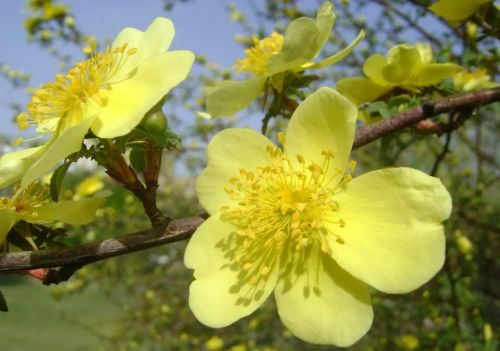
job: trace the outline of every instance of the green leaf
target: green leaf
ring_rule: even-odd
[[[385,102],[379,101],[380,102],[375,102],[370,104],[366,109],[366,111],[370,116],[371,117],[378,117],[380,116],[384,118],[388,118],[392,116],[391,110],[390,110]]]
[[[58,201],[60,192],[61,192],[62,186],[63,181],[68,169],[72,162],[65,162],[65,163],[58,167],[53,173],[50,182],[50,194],[53,201]]]
[[[409,95],[399,95],[394,97],[389,101],[389,105],[392,109],[392,107],[397,107],[404,104],[407,104],[411,98],[411,96]]]

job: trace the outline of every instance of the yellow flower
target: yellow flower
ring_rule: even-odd
[[[86,178],[78,184],[75,193],[75,199],[78,199],[87,196],[91,195],[103,189],[104,187],[104,183],[99,175],[95,175]]]
[[[397,344],[402,348],[405,350],[409,350],[410,351],[418,349],[419,345],[419,339],[414,335],[410,334],[406,334],[401,336],[397,339]]]
[[[255,77],[246,80],[238,81],[228,80],[219,82],[214,86],[205,88],[206,103],[207,113],[213,117],[233,115],[248,105],[259,96],[267,84],[282,79],[281,75],[286,71],[299,72],[309,69],[319,69],[336,63],[346,57],[365,36],[365,32],[361,31],[356,39],[343,50],[319,62],[311,61],[317,56],[321,49],[328,40],[330,33],[335,21],[335,15],[332,11],[334,5],[327,1],[318,9],[316,20],[305,17],[298,18],[290,23],[285,32],[284,36],[274,32],[268,37],[261,40],[255,40],[253,48],[245,50],[246,57],[236,61],[236,71],[249,73]]]
[[[82,142],[89,129],[99,138],[113,138],[127,134],[136,127],[147,112],[175,86],[185,79],[193,63],[194,55],[188,51],[177,51],[167,52],[174,35],[174,28],[172,22],[165,18],[156,18],[145,32],[132,28],[125,28],[117,36],[112,46],[101,53],[94,53],[85,61],[78,63],[65,74],[56,75],[55,81],[44,85],[34,93],[27,107],[28,113],[23,113],[18,116],[19,127],[24,128],[31,124],[36,127],[38,132],[52,134],[50,140],[42,146],[7,155],[0,159],[0,189],[21,179],[23,185],[28,184],[53,168],[55,164],[71,154],[80,150]]]
[[[247,351],[247,348],[245,344],[239,343],[241,344],[234,345],[236,346],[231,347],[230,351]]]
[[[499,83],[492,82],[491,77],[485,69],[477,69],[479,70],[469,72],[465,71],[457,73],[453,77],[453,84],[455,89],[465,91],[473,91],[491,88],[497,87]]]
[[[490,342],[493,338],[493,331],[491,325],[488,323],[486,323],[483,327],[483,333],[484,339],[486,343]]]
[[[397,45],[388,51],[387,58],[380,54],[373,54],[366,60],[363,66],[363,71],[367,78],[363,77],[351,77],[339,80],[337,84],[337,90],[358,105],[364,102],[369,102],[377,99],[388,93],[395,88],[400,88],[412,92],[419,92],[422,87],[435,85],[448,78],[450,78],[456,73],[463,69],[459,66],[451,63],[434,63],[431,47],[425,44],[417,43],[416,45],[404,44]]]
[[[492,2],[492,0],[462,0],[458,1],[454,0],[440,0],[435,3],[428,8],[439,16],[444,18],[453,24],[458,24],[458,22],[465,20],[479,10],[481,6],[487,3]]]
[[[9,231],[17,222],[21,220],[32,223],[47,224],[58,221],[74,225],[86,224],[92,221],[98,208],[104,203],[105,199],[101,197],[83,199],[78,201],[70,200],[55,202],[50,201],[45,187],[37,183],[33,183],[23,188],[16,186],[12,198],[4,197],[0,197],[0,244],[4,241]]]
[[[207,349],[208,350],[212,351],[221,350],[224,344],[222,339],[221,338],[217,336],[213,336],[205,342],[205,346]]]
[[[306,98],[293,114],[286,133],[279,136],[283,149],[276,147],[265,137],[253,130],[242,128],[227,129],[214,136],[208,147],[208,166],[195,181],[199,201],[211,216],[196,230],[188,245],[184,257],[186,266],[194,270],[194,280],[190,287],[189,304],[196,317],[210,327],[224,327],[253,312],[274,292],[279,314],[286,327],[296,336],[311,343],[347,346],[362,337],[371,326],[373,316],[368,285],[387,293],[405,293],[418,288],[438,272],[444,261],[445,242],[442,223],[451,213],[451,199],[440,180],[410,168],[396,168],[374,171],[353,179],[350,173],[356,165],[348,157],[353,143],[357,111],[351,102],[332,89],[322,88]]]
[[[472,243],[468,237],[463,234],[460,230],[456,230],[455,233],[455,237],[458,249],[463,255],[470,256],[470,253],[473,251],[474,247],[473,243]]]

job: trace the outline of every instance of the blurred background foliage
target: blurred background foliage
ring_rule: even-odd
[[[439,176],[452,194],[454,205],[452,217],[446,224],[447,260],[441,272],[425,286],[410,294],[395,296],[374,292],[375,322],[368,335],[348,350],[477,350],[492,351],[499,348],[498,329],[500,322],[500,247],[498,217],[500,209],[498,142],[500,132],[499,103],[470,112],[474,115],[458,130],[440,136],[413,128],[388,136],[355,151],[353,155],[362,171],[391,166],[410,166]],[[5,350],[229,350],[332,350],[336,348],[308,345],[293,337],[280,323],[272,300],[252,315],[227,328],[216,330],[204,327],[193,317],[188,307],[188,289],[192,273],[183,266],[184,242],[108,260],[87,266],[68,281],[55,287],[43,287],[35,279],[16,275],[0,275],[0,287],[10,303],[11,312],[0,315],[0,349]],[[361,74],[362,63],[371,53],[384,53],[395,44],[425,42],[432,46],[438,62],[452,61],[470,69],[484,68],[492,78],[498,77],[498,39],[490,35],[488,23],[475,19],[454,27],[427,10],[432,1],[341,0],[336,2],[337,24],[323,55],[327,56],[346,46],[363,27],[369,33],[363,44],[341,63],[320,72],[310,91],[321,85],[333,86],[339,78]],[[169,120],[169,126],[183,138],[182,148],[165,156],[161,180],[159,204],[173,219],[201,213],[194,191],[194,176],[205,166],[204,146],[217,131],[233,125],[258,125],[262,114],[257,105],[237,118],[208,120],[197,116],[197,112],[203,110],[202,85],[235,75],[232,67],[221,67],[198,53],[197,66],[188,80],[170,94],[164,108]],[[105,187],[113,191],[106,207],[100,209],[96,223],[72,230],[64,239],[67,244],[80,244],[149,227],[141,205],[132,195],[112,182],[93,164],[80,162],[65,181],[65,198],[87,196]],[[29,0],[27,4],[25,27],[27,39],[53,54],[66,68],[73,60],[63,52],[68,44],[83,47],[96,40],[91,33],[82,33],[78,28],[78,17],[66,3],[47,0]],[[322,1],[279,0],[259,1],[250,0],[250,11],[241,12],[238,1],[227,1],[227,15],[242,27],[234,39],[244,48],[252,44],[253,39],[269,35],[273,29],[281,32],[292,19],[305,15],[312,16]],[[422,95],[412,97],[402,105],[372,104],[369,110],[376,119],[388,118],[396,112],[422,101]],[[14,88],[29,88],[29,76],[20,70],[14,70],[6,62],[0,66],[0,77],[9,80]],[[191,0],[164,0],[164,17],[176,6],[191,6]],[[286,126],[286,118],[274,118],[270,126],[269,135]],[[5,134],[0,140],[4,151],[9,150],[13,141]],[[373,9],[369,18],[357,15],[367,6]],[[52,333],[39,333],[37,325],[50,326]],[[440,116],[433,121],[446,121],[449,116]]]

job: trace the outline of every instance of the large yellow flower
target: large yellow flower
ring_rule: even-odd
[[[322,88],[305,99],[292,116],[286,134],[280,136],[284,149],[276,147],[265,137],[251,129],[226,129],[215,136],[208,146],[208,166],[197,179],[196,187],[200,202],[210,215],[191,238],[185,253],[185,265],[194,270],[194,281],[191,285],[189,303],[196,317],[203,323],[212,327],[226,326],[253,312],[274,292],[279,314],[286,327],[299,338],[312,343],[345,346],[352,344],[366,333],[372,324],[373,315],[368,285],[387,293],[405,293],[420,287],[438,272],[444,261],[445,243],[442,222],[450,216],[451,199],[440,180],[410,168],[396,168],[373,171],[353,179],[349,172],[355,167],[349,156],[353,141],[357,111],[352,103],[332,89]]]
[[[454,0],[440,0],[435,3],[428,8],[439,16],[444,18],[448,21],[454,24],[458,24],[458,22],[465,20],[471,16],[477,11],[479,10],[481,6],[487,3],[492,2],[492,0],[462,0],[458,1]]]
[[[12,198],[4,197],[0,197],[0,244],[2,244],[11,228],[20,220],[37,224],[49,224],[57,221],[67,223],[73,225],[79,225],[91,222],[94,218],[96,210],[105,202],[105,198],[101,197],[81,199],[77,201],[73,200],[64,200],[57,202],[50,201],[47,189],[35,182],[30,184],[24,188],[16,187]]]
[[[373,101],[388,93],[395,88],[400,88],[412,92],[419,92],[422,87],[435,85],[446,79],[451,77],[463,68],[458,65],[450,63],[437,63],[433,62],[432,48],[425,44],[419,43],[415,45],[405,44],[396,45],[388,51],[387,58],[380,54],[373,54],[366,60],[363,66],[363,72],[368,77],[352,77],[341,79],[337,84],[337,90],[357,104]]]
[[[2,157],[0,161],[0,188],[20,180],[24,186],[50,170],[58,162],[80,149],[83,140],[89,129],[99,138],[112,138],[124,135],[136,127],[147,112],[175,86],[185,79],[193,63],[194,55],[188,51],[167,51],[174,36],[174,27],[171,21],[165,18],[156,18],[145,32],[132,28],[125,28],[117,36],[112,46],[101,53],[93,53],[90,58],[77,64],[65,74],[57,75],[55,81],[44,85],[36,91],[27,107],[28,112],[20,114],[18,121],[20,126],[34,125],[39,132],[52,133],[50,140],[41,147],[28,149]]]
[[[318,54],[328,40],[335,21],[335,15],[332,11],[334,5],[327,1],[318,9],[316,20],[305,17],[298,18],[290,23],[283,35],[273,32],[271,36],[255,42],[253,47],[245,51],[247,57],[237,60],[236,65],[237,71],[249,73],[255,77],[246,80],[238,81],[228,80],[219,82],[214,86],[205,89],[207,111],[212,117],[225,116],[231,116],[250,104],[264,90],[266,83],[275,80],[279,81],[279,75],[287,71],[300,72],[305,70],[322,68],[338,62],[347,56],[364,37],[366,32],[361,31],[357,38],[343,50],[319,62],[312,61]]]

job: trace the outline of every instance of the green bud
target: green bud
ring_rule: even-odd
[[[168,126],[166,117],[161,109],[146,115],[144,119],[143,124],[148,132],[154,135],[163,135],[166,130]]]
[[[131,153],[130,151],[129,159],[131,164],[134,168],[135,169],[140,172],[144,172],[145,170],[145,159],[144,150],[142,149],[136,148],[132,148]]]

